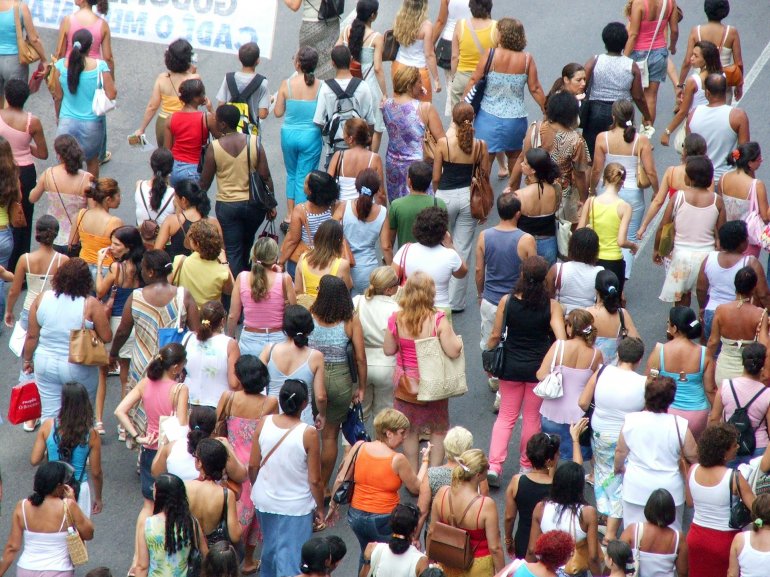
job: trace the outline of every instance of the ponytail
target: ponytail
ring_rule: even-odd
[[[165,372],[169,370],[174,365],[186,361],[186,349],[179,343],[171,343],[161,348],[156,356],[149,363],[146,370],[147,377],[151,380],[156,381],[162,378]]]
[[[202,343],[210,339],[215,333],[221,329],[226,315],[223,305],[220,301],[208,301],[200,308],[200,326],[196,334],[198,341]]]
[[[152,154],[150,160],[150,165],[154,175],[150,192],[150,208],[156,212],[161,208],[161,203],[168,187],[168,178],[173,168],[174,159],[171,152],[165,148],[158,148]]]
[[[91,33],[86,29],[80,29],[73,35],[71,52],[68,59],[67,74],[67,85],[69,92],[74,96],[77,92],[81,73],[85,70],[86,57],[91,47],[93,40]]]

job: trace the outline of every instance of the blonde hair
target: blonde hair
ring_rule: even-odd
[[[404,66],[398,68],[393,78],[393,88],[395,94],[407,94],[420,79],[420,75],[419,71],[416,67],[408,66]]]
[[[388,266],[381,266],[374,269],[371,273],[369,279],[369,285],[364,294],[365,298],[369,300],[377,295],[383,295],[384,291],[397,285],[398,283],[398,278],[392,267]]]
[[[483,451],[479,449],[470,449],[465,451],[458,457],[455,460],[459,465],[452,470],[452,485],[455,486],[460,483],[469,481],[475,476],[489,469],[489,463],[487,458]]]
[[[254,243],[251,253],[252,266],[251,271],[251,296],[254,301],[258,302],[264,298],[268,293],[267,280],[267,269],[271,267],[277,262],[279,251],[276,241],[268,237],[260,237]]]
[[[471,432],[460,426],[455,426],[448,431],[444,439],[443,444],[444,449],[447,460],[456,461],[465,452],[471,449],[473,445],[473,436]]]
[[[403,0],[401,7],[397,13],[394,25],[393,32],[395,40],[402,46],[411,46],[417,39],[420,27],[426,19],[427,15],[428,4],[427,0]]]
[[[610,184],[616,185],[618,189],[622,187],[626,177],[626,170],[620,163],[612,162],[605,166],[603,174],[603,181],[605,185]]]
[[[566,316],[566,325],[572,327],[572,338],[582,338],[588,346],[593,347],[597,336],[597,328],[593,326],[594,318],[591,313],[584,309],[574,309]]]
[[[410,423],[407,417],[401,412],[392,408],[386,408],[379,412],[375,417],[373,423],[376,439],[381,441],[385,440],[387,431],[394,432],[400,430],[408,430],[410,427]]]
[[[416,336],[420,334],[424,321],[434,314],[435,286],[433,279],[422,271],[411,274],[403,288],[400,302],[403,309],[397,313],[397,321],[401,321],[403,325],[410,334]]]

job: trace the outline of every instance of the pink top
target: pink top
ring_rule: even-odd
[[[415,344],[413,339],[403,338],[399,335],[398,337],[399,350],[396,354],[396,365],[399,367],[404,366],[407,368],[418,369]],[[391,334],[395,337],[397,332],[396,321],[396,317],[397,313],[393,313],[389,318],[387,323],[387,327]],[[443,311],[437,311],[435,325],[437,328],[442,318],[446,317]],[[435,329],[433,335],[437,335]]]
[[[634,50],[645,51],[666,47],[666,39],[665,28],[670,17],[673,6],[671,0],[666,3],[666,15],[665,13],[655,36],[655,31],[658,24],[658,17],[651,21],[647,20],[649,17],[649,0],[645,0],[645,4],[642,21],[640,23],[640,27]],[[660,5],[662,8],[662,0]]]
[[[770,404],[770,391],[765,391],[753,401],[748,410],[749,417],[755,433],[756,447],[761,448],[767,447],[769,443],[767,422],[765,418]],[[747,377],[735,377],[732,381],[739,403],[743,407],[760,391],[767,389],[762,383]],[[725,379],[720,387],[720,394],[724,408],[722,413],[726,422],[733,414],[737,408],[734,396],[730,388],[729,379]]]
[[[81,29],[87,29],[92,35],[93,39],[91,47],[89,51],[88,56],[92,58],[101,58],[102,28],[104,21],[100,16],[94,23],[89,26],[82,25],[77,19],[76,15],[73,14],[70,18],[70,23],[67,38],[67,48],[65,56],[69,57],[72,47],[74,34]]]
[[[155,434],[157,436],[159,429],[159,420],[161,416],[170,416],[174,410],[172,406],[171,392],[173,388],[177,383],[169,379],[163,379],[155,381],[148,378],[145,387],[142,397],[142,401],[147,419],[147,435]],[[151,445],[147,445],[146,448],[151,449],[158,449],[157,441]]]
[[[591,367],[599,350],[594,347],[594,354],[588,368],[584,369],[573,368],[561,365],[557,365],[554,369],[560,371],[562,375],[563,395],[556,399],[544,399],[540,409],[540,414],[553,422],[561,424],[570,424],[575,422],[583,416],[584,412],[578,405],[578,400],[586,384],[594,373]]]
[[[715,246],[715,228],[719,213],[716,203],[717,195],[712,192],[713,198],[712,203],[705,207],[697,207],[688,203],[684,192],[680,190],[677,194],[682,196],[676,198],[674,222],[675,222],[675,248],[681,248],[698,251],[713,251]]]
[[[30,145],[32,141],[32,137],[29,132],[29,129],[32,117],[32,113],[27,113],[27,123],[24,131],[21,131],[9,125],[0,117],[0,134],[10,143],[15,161],[18,166],[26,166],[34,164],[34,158],[31,152]]]
[[[285,303],[283,292],[283,283],[284,273],[275,277],[274,281],[267,294],[260,302],[254,301],[251,294],[250,275],[249,270],[239,273],[240,285],[240,293],[243,309],[245,327],[261,329],[270,328],[278,328],[282,326]]]

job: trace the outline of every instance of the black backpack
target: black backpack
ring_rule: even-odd
[[[739,435],[738,439],[739,447],[737,455],[742,456],[753,455],[756,448],[756,441],[753,427],[748,412],[749,408],[756,399],[766,391],[764,387],[753,397],[749,400],[745,406],[741,407],[731,379],[729,379],[729,385],[736,404],[736,410],[726,422],[732,424],[738,431]]]
[[[231,72],[226,74],[226,81],[230,97],[227,103],[237,107],[241,115],[237,130],[242,133],[257,136],[259,129],[259,120],[258,111],[252,111],[249,102],[252,95],[258,90],[265,78],[265,77],[257,73],[254,77],[244,89],[243,92],[239,92],[235,78],[235,73]]]
[[[354,96],[356,90],[363,81],[356,77],[350,79],[350,82],[344,91],[337,81],[333,79],[325,81],[336,97],[336,104],[335,109],[331,116],[325,124],[322,132],[323,136],[327,137],[330,149],[335,150],[342,148],[338,145],[345,140],[337,133],[341,134],[341,125],[347,120],[351,118],[361,118],[359,111],[355,108],[358,104]]]

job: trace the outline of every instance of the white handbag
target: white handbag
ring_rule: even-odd
[[[104,89],[102,72],[100,69],[98,72],[97,84],[92,103],[92,112],[97,116],[105,116],[106,113],[116,108],[116,101],[109,98]]]
[[[549,374],[542,380],[538,384],[533,391],[535,395],[543,399],[556,399],[563,396],[563,392],[562,375],[560,371],[555,369],[556,365],[556,357],[559,356],[559,367],[562,364],[564,351],[564,342],[558,339],[557,346],[551,364]]]

